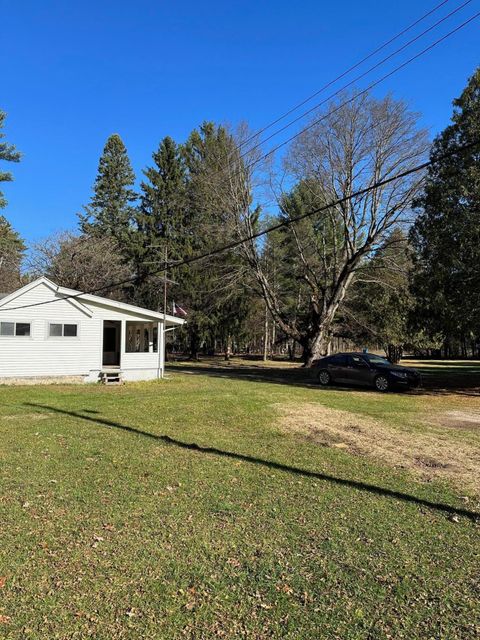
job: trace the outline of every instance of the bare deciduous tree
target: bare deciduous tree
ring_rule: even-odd
[[[31,276],[36,277],[44,275],[50,278],[59,285],[82,291],[88,291],[101,288],[131,277],[131,272],[129,268],[123,261],[115,242],[112,238],[91,238],[87,236],[79,236],[69,232],[61,232],[35,244],[32,248],[28,261],[28,270]],[[125,298],[123,290],[110,290],[106,289],[99,294],[121,300]]]
[[[305,295],[305,314],[293,317],[288,312],[281,288],[275,286],[265,266],[261,243],[251,241],[242,245],[242,251],[271,313],[281,330],[303,346],[306,366],[328,352],[334,320],[357,271],[369,255],[386,241],[393,228],[408,224],[412,200],[418,194],[423,175],[415,174],[394,180],[387,185],[375,186],[380,182],[396,176],[422,162],[429,147],[428,133],[418,127],[418,115],[410,111],[404,103],[389,96],[380,100],[366,94],[359,96],[351,94],[342,96],[322,113],[316,114],[315,119],[292,144],[284,160],[284,167],[295,187],[279,198],[282,219],[287,220],[305,212],[342,199],[347,200],[301,222],[289,225],[284,232],[289,251],[284,257],[284,268],[289,268]],[[251,169],[239,162],[230,179],[236,205],[231,219],[239,235],[252,234],[257,228],[258,210],[253,211],[250,202]],[[352,195],[365,188],[372,188],[369,192],[359,196]]]

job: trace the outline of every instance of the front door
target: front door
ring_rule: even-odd
[[[120,350],[121,328],[121,321],[104,321],[103,336],[103,352],[102,365],[107,366],[120,367]]]
[[[355,355],[348,355],[348,368],[349,370],[348,375],[349,381],[355,384],[368,385],[371,381],[371,372],[370,367],[366,361],[361,356]]]

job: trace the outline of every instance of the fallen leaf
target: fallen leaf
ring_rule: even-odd
[[[9,623],[11,619],[10,616],[8,616],[0,614],[0,623],[4,624],[8,624]]]
[[[0,576],[0,588],[3,588],[5,586],[6,582],[6,577],[4,576]]]
[[[241,564],[238,559],[234,558],[228,558],[227,563],[228,564],[236,568],[238,568],[242,565]]]
[[[278,586],[276,587],[277,591],[281,591],[289,595],[293,593],[293,589],[288,584],[284,584],[280,586]]]

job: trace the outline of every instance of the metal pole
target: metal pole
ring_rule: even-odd
[[[165,365],[166,359],[166,343],[165,339],[166,321],[167,295],[167,274],[168,254],[167,245],[165,245],[164,262],[165,260],[164,281],[164,289],[163,312],[163,324],[162,328],[163,336],[163,341],[162,339],[164,353],[163,354],[163,358],[162,379],[164,376]]]

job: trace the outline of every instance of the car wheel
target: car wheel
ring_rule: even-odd
[[[331,377],[328,371],[324,370],[323,370],[319,372],[318,376],[318,380],[321,386],[327,386],[329,385],[331,381]]]
[[[387,392],[389,389],[389,382],[388,378],[384,375],[378,375],[375,379],[375,387],[377,391],[383,392]]]

